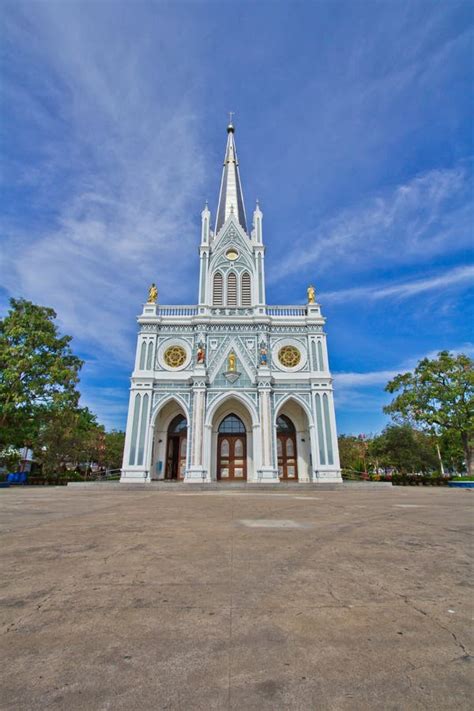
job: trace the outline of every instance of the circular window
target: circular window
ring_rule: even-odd
[[[167,348],[164,354],[164,361],[169,367],[176,368],[181,366],[185,363],[187,355],[185,349],[180,346],[174,346]]]
[[[278,354],[278,358],[281,364],[287,368],[291,368],[296,367],[299,363],[301,359],[301,354],[299,350],[294,346],[289,345],[281,348]]]
[[[226,253],[226,255],[225,255],[228,260],[233,261],[237,260],[237,259],[239,255],[236,249],[234,248],[230,248]]]

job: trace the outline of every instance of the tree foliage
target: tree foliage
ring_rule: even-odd
[[[411,423],[429,432],[441,436],[457,432],[462,442],[467,467],[470,475],[474,470],[473,452],[474,424],[474,409],[473,405],[474,377],[473,361],[466,355],[454,355],[446,351],[441,351],[436,358],[431,360],[427,358],[421,360],[413,372],[398,375],[386,385],[386,390],[391,393],[399,393],[389,405],[384,408],[385,412],[391,414],[396,420]]]
[[[69,336],[60,336],[54,320],[57,316],[53,309],[36,305],[28,300],[11,298],[10,309],[6,317],[0,320],[0,445],[22,445],[33,441],[37,435],[45,414],[50,410],[76,406],[80,395],[76,388],[82,361],[72,353]]]
[[[369,456],[375,468],[395,468],[400,474],[436,471],[439,467],[434,438],[423,432],[418,431],[407,424],[398,425],[394,424],[386,427],[382,433],[371,441],[369,448]]]
[[[102,464],[108,469],[120,469],[122,465],[123,454],[125,439],[125,433],[122,431],[113,430],[105,434],[104,449],[100,462]]]

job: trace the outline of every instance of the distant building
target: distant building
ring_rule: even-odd
[[[198,305],[159,305],[154,284],[138,321],[140,329],[132,379],[121,482],[137,482],[166,479],[194,482],[227,481],[270,482],[288,481],[311,482],[341,482],[332,386],[323,317],[312,287],[307,288],[307,306],[266,305],[262,216],[258,203],[254,211],[252,228],[248,229],[235,144],[233,123],[227,125],[228,136],[215,227],[211,231],[211,214],[206,204],[202,214]]]

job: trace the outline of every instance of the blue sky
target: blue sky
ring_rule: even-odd
[[[86,360],[82,375],[83,400],[108,427],[124,427],[136,333],[136,320],[151,280],[159,283],[161,303],[196,303],[200,212],[206,199],[215,213],[226,134],[227,110],[235,111],[236,134],[247,213],[251,213],[258,197],[264,214],[268,303],[304,303],[306,284],[314,282],[326,318],[331,365],[335,378],[337,417],[340,433],[378,432],[383,426],[384,385],[390,377],[413,366],[420,357],[445,349],[472,353],[473,216],[472,185],[472,76],[473,14],[469,2],[356,2],[237,2],[3,2],[2,6],[2,177],[0,310],[5,313],[11,294],[56,308],[62,330],[74,336],[74,350]]]

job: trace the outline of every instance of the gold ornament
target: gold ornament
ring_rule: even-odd
[[[158,294],[158,290],[155,284],[156,283],[152,283],[149,289],[148,296],[148,303],[155,303],[157,302]]]
[[[231,352],[228,357],[228,372],[235,372],[236,370],[236,358],[235,353]]]
[[[314,304],[316,303],[315,298],[315,290],[314,286],[310,285],[307,289],[307,294],[308,304]]]
[[[278,359],[282,365],[289,368],[296,367],[299,363],[301,359],[301,355],[299,351],[296,347],[292,346],[285,346],[280,349],[278,355]]]
[[[171,346],[165,351],[164,356],[165,363],[172,368],[177,368],[181,366],[185,363],[186,359],[186,352],[184,348],[180,346]]]

